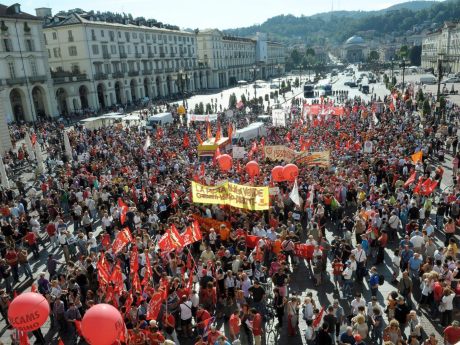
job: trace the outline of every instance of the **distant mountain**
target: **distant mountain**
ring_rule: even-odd
[[[445,20],[460,20],[460,0],[447,0],[442,2],[432,1],[411,1],[392,6],[386,9],[378,11],[339,11],[298,17],[291,15],[281,15],[273,17],[261,24],[255,25],[249,27],[223,30],[227,34],[236,36],[251,37],[258,32],[265,32],[269,34],[270,39],[277,40],[287,43],[325,44],[330,43],[334,44],[341,43],[351,36],[358,33],[366,38],[377,38],[386,34],[403,35],[414,29],[429,28],[432,23],[442,24]]]

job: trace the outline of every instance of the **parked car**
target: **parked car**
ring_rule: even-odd
[[[451,77],[443,81],[443,83],[460,83],[460,77]]]

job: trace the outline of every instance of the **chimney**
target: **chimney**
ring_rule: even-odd
[[[52,17],[52,9],[50,8],[43,7],[41,8],[37,8],[35,9],[36,15],[37,17],[42,18]]]

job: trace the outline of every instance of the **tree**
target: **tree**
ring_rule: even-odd
[[[294,83],[294,87],[297,87],[295,88],[299,87],[300,83],[299,79],[300,78],[296,77]]]
[[[281,89],[282,89],[286,88],[286,84],[284,80],[281,82]]]
[[[264,101],[262,96],[259,96],[258,98],[258,102],[259,104],[263,104],[263,100]]]
[[[425,98],[424,95],[423,90],[421,89],[417,92],[416,97],[417,102],[423,102]]]
[[[368,62],[377,62],[379,59],[379,54],[376,50],[372,50],[369,54],[368,60],[370,61]]]
[[[418,66],[422,65],[421,64],[421,59],[422,47],[420,46],[412,46],[409,53],[409,57],[411,64],[411,65]]]
[[[200,102],[199,105],[199,111],[198,113],[200,114],[204,114],[204,106],[203,102]]]
[[[408,49],[407,45],[403,45],[399,50],[398,54],[401,59],[406,58],[410,57],[409,56],[409,47]]]
[[[241,95],[241,100],[243,103],[244,104],[246,105],[247,101],[247,100],[244,94]]]
[[[430,115],[431,113],[431,106],[428,99],[424,99],[426,100],[423,103],[423,107],[422,111],[424,115]]]
[[[232,93],[229,98],[229,108],[235,108],[237,103],[237,99],[235,93]]]
[[[440,108],[441,111],[444,111],[446,107],[446,101],[445,97],[441,96],[439,100]]]
[[[266,93],[264,97],[265,101],[269,102],[269,95],[267,94]]]
[[[207,103],[206,106],[206,114],[208,114],[212,113],[212,107],[210,103]]]
[[[293,64],[296,65],[300,64],[302,58],[302,54],[296,49],[293,49],[290,56],[291,59]]]
[[[200,113],[199,109],[200,111],[199,106],[199,104],[197,104],[199,103],[195,104],[194,112],[195,114],[199,114]]]

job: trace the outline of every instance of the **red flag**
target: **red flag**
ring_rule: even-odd
[[[136,270],[133,274],[132,282],[132,286],[133,290],[134,291],[138,293],[142,293],[141,283],[137,272]]]
[[[291,132],[289,131],[286,135],[285,139],[287,140],[285,141],[291,142]]]
[[[121,208],[120,217],[120,221],[122,225],[125,223],[126,219],[126,214],[128,210],[128,206],[125,204],[121,198],[118,198],[118,207]]]
[[[147,320],[153,320],[157,318],[160,311],[163,300],[162,296],[163,297],[161,292],[156,292],[152,296],[148,306],[147,313]]]
[[[190,274],[189,279],[186,286],[187,293],[190,294],[192,292],[193,284],[193,270],[190,270]]]
[[[200,177],[204,177],[205,173],[205,164],[203,163],[201,163],[200,168]]]
[[[149,199],[147,199],[147,195],[145,189],[145,188],[143,185],[141,189],[142,198],[143,202],[145,202]]]
[[[192,228],[190,226],[186,228],[186,229],[182,234],[182,235],[184,246],[190,245],[190,244],[194,243],[193,236]]]
[[[261,237],[260,237],[253,235],[249,235],[247,236],[246,237],[246,241],[247,247],[251,249],[256,247],[258,242],[259,241]]]
[[[356,151],[360,151],[362,147],[360,142],[357,140],[354,144],[354,150]]]
[[[119,263],[117,261],[117,263],[110,277],[110,281],[114,284],[115,288],[115,292],[121,293],[120,292],[122,291],[124,283],[123,284],[123,280],[121,268]]]
[[[335,129],[338,130],[341,128],[340,123],[339,121],[336,121],[335,125]]]
[[[232,123],[229,123],[227,128],[228,136],[228,137],[231,143],[233,131],[233,127]]]
[[[144,277],[142,283],[142,285],[146,286],[148,283],[153,274],[150,261],[149,254],[147,253],[145,253],[145,270]]]
[[[174,248],[171,241],[169,232],[166,232],[160,239],[158,242],[159,248],[160,248],[162,252],[170,252],[174,250]]]
[[[126,228],[121,231],[119,231],[114,241],[112,246],[112,250],[114,254],[118,254],[126,245],[132,241],[132,237],[128,227]]]
[[[164,134],[164,132],[162,128],[163,127],[158,127],[156,133],[156,139],[158,140],[162,138]]]
[[[405,183],[404,186],[404,188],[406,188],[415,182],[416,176],[416,171],[414,171]]]
[[[178,204],[178,197],[176,192],[172,191],[171,194],[171,201],[172,199],[171,205],[172,207],[176,207]]]
[[[35,145],[37,141],[37,137],[35,133],[32,133],[31,138],[31,142],[32,146],[36,146]]]
[[[99,283],[105,285],[109,283],[110,279],[110,273],[109,275],[110,270],[108,262],[106,260],[105,256],[102,254],[97,264],[97,270]]]
[[[183,143],[183,148],[185,149],[190,147],[190,141],[189,137],[187,133],[184,134]]]
[[[137,203],[138,205],[138,200],[136,187],[133,185],[132,184],[131,191],[131,195],[132,199],[136,205]]]
[[[203,141],[200,134],[199,130],[197,128],[195,135],[196,133],[196,136],[197,140],[200,145],[203,144]]]
[[[63,338],[59,338],[57,345],[65,345],[62,339]]]
[[[184,247],[184,243],[182,238],[174,224],[172,224],[169,230],[170,235],[170,239],[174,248],[175,249]]]
[[[197,220],[194,220],[192,227],[193,237],[195,241],[198,241],[202,239],[202,232],[201,232],[199,224]]]
[[[320,324],[324,313],[324,307],[322,307],[320,311],[317,315],[313,321],[312,326],[313,328],[317,328]]]
[[[391,111],[391,112],[395,112],[395,107],[392,101],[389,106],[389,107]]]
[[[138,250],[137,246],[135,246],[131,249],[130,256],[130,272],[137,272],[139,268],[138,259]]]
[[[130,309],[133,302],[133,298],[131,293],[128,293],[128,295],[124,305],[127,313],[128,313]]]
[[[221,138],[222,135],[221,130],[221,126],[219,121],[217,124],[217,129],[214,141],[214,143],[218,143]]]
[[[207,139],[210,139],[212,136],[211,125],[208,119],[207,124],[206,133]]]
[[[28,334],[27,332],[19,331],[18,330],[19,334],[20,345],[30,345],[30,340],[29,342]]]

